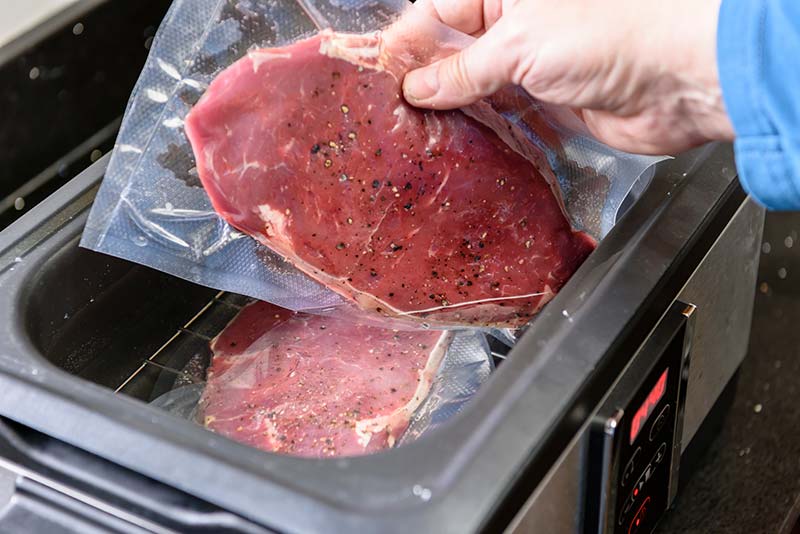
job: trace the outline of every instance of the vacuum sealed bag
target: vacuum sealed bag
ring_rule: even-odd
[[[655,160],[614,151],[592,138],[571,111],[542,105],[517,88],[507,88],[492,97],[460,111],[427,111],[413,108],[402,99],[400,88],[404,72],[468,45],[471,39],[426,19],[402,0],[176,0],[157,36],[150,57],[131,100],[110,165],[84,232],[82,246],[142,263],[204,285],[251,296],[293,310],[361,314],[402,320],[412,325],[516,327],[526,323],[560,289],[613,224],[618,209],[633,184]]]
[[[249,303],[211,343],[211,359],[205,384],[190,384],[159,397],[152,404],[234,440],[266,451],[305,457],[333,457],[369,454],[417,439],[458,412],[489,375],[492,365],[489,347],[483,334],[477,331],[423,330],[396,330],[370,325],[361,325],[334,317],[292,312],[264,302]]]

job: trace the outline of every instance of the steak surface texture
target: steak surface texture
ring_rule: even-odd
[[[267,451],[305,457],[328,457],[361,455],[392,447],[406,429],[415,410],[425,398],[451,340],[452,333],[439,331],[399,331],[355,324],[335,318],[292,312],[264,302],[256,302],[245,307],[211,343],[213,354],[206,385],[199,406],[199,417],[206,427],[233,440]]]
[[[314,278],[369,312],[436,324],[516,326],[526,323],[565,283],[596,245],[591,237],[573,229],[563,211],[555,180],[540,154],[510,146],[495,133],[500,124],[489,127],[459,111],[429,111],[412,108],[400,95],[405,62],[389,53],[378,35],[358,36],[325,32],[286,47],[252,51],[219,75],[186,119],[186,130],[194,150],[199,175],[216,211],[235,227],[259,240]]]

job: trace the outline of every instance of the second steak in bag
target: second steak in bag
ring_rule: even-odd
[[[307,457],[351,456],[376,452],[395,445],[428,395],[443,359],[450,348],[455,333],[447,331],[399,331],[367,325],[359,325],[329,317],[291,312],[263,302],[257,302],[247,306],[212,342],[213,356],[206,387],[199,405],[199,417],[207,428],[240,442],[268,451]]]

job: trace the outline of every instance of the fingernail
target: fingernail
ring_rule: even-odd
[[[439,89],[439,84],[438,69],[435,65],[410,72],[406,77],[404,83],[406,96],[409,100],[416,101],[424,101],[436,95]]]

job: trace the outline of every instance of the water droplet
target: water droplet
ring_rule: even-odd
[[[754,405],[753,409],[755,413],[759,413],[761,412],[763,408],[762,404],[759,403]]]
[[[762,252],[765,254],[769,254],[771,250],[771,246],[769,242],[764,242],[762,245]]]
[[[782,267],[778,269],[778,277],[781,279],[785,279],[787,276],[788,272],[786,268]]]
[[[25,202],[24,198],[20,197],[17,197],[14,202],[14,208],[18,211],[22,211],[25,207]]]
[[[79,22],[73,26],[72,33],[76,36],[81,35],[84,31],[85,28],[83,24]]]
[[[96,149],[91,152],[90,156],[90,160],[91,162],[95,162],[101,158],[103,154],[102,150]]]
[[[123,153],[131,152],[141,154],[142,150],[132,145],[126,144],[122,144],[117,146],[120,152],[125,152]]]
[[[35,376],[38,375],[39,371],[38,369],[34,368],[31,370],[31,374]]]
[[[143,247],[147,245],[147,239],[143,236],[136,236],[133,241],[134,241],[134,244],[140,247]]]
[[[151,100],[158,103],[166,103],[168,99],[167,95],[162,92],[152,89],[145,89],[145,95]]]
[[[65,313],[63,318],[65,319],[65,320],[69,318],[69,313]]]
[[[784,244],[786,248],[792,248],[794,241],[792,235],[788,236],[784,239]]]
[[[181,76],[178,70],[172,65],[160,58],[157,58],[156,61],[160,68],[168,75],[176,80],[180,80]]]
[[[164,120],[162,124],[166,127],[173,129],[183,127],[184,123],[179,117],[174,117]]]
[[[421,485],[415,485],[412,489],[413,495],[420,497],[421,500],[425,501],[429,501],[432,495],[432,493],[430,489],[422,487]]]
[[[15,263],[20,263],[24,260],[22,258],[18,256],[19,257],[15,257],[14,260]]]
[[[39,68],[38,67],[34,67],[30,69],[29,74],[29,79],[34,80],[38,79],[41,73]]]
[[[568,314],[567,310],[562,310],[562,315],[565,317],[569,317],[569,312]]]

